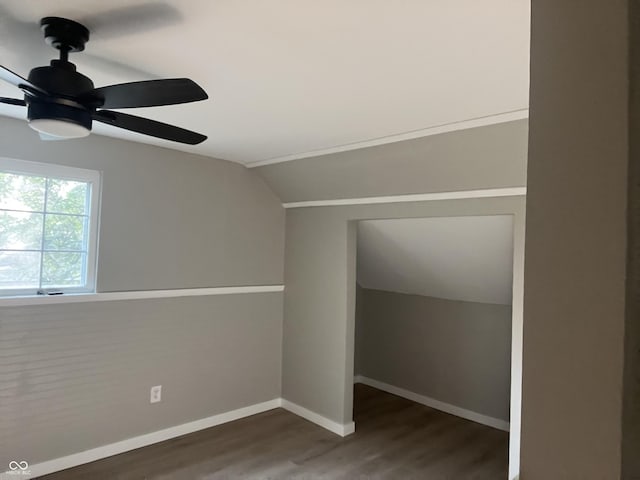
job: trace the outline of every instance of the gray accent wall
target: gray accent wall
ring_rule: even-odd
[[[280,397],[281,389],[282,329],[282,293],[266,293],[9,307],[0,307],[0,466],[11,460],[25,460],[33,464]],[[285,213],[279,200],[256,174],[235,163],[99,136],[65,142],[42,142],[25,122],[0,117],[0,156],[100,170],[103,178],[97,285],[100,292],[228,286],[283,284]],[[149,388],[155,385],[163,385],[162,403],[149,404]]]
[[[356,305],[356,373],[454,406],[509,422],[511,344],[511,329],[512,315],[511,306],[451,300],[371,289],[357,288]]]
[[[284,202],[408,194],[524,186],[526,182],[527,142],[528,123],[526,119],[504,123],[444,133],[406,141],[258,167],[253,170],[263,177]]]
[[[0,462],[3,471],[10,460],[27,460],[31,465],[280,397],[282,320],[282,296],[277,293],[265,293],[67,304],[51,306],[3,307],[0,316]],[[162,385],[162,402],[149,404],[150,386]]]
[[[577,3],[552,0],[533,0],[532,5],[531,95],[527,209],[524,315],[524,351],[521,479],[579,479],[584,480],[621,479],[623,380],[627,246],[627,199],[629,156],[629,1],[587,0]]]

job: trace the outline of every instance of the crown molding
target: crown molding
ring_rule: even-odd
[[[297,160],[342,152],[420,138],[438,134],[519,120],[528,118],[529,114],[529,108],[512,111],[444,124],[407,132],[331,147],[262,160],[245,163],[247,168],[253,168]]]

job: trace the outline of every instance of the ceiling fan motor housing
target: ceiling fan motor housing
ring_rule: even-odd
[[[27,97],[28,109],[28,117],[29,121],[43,119],[58,120],[76,124],[90,130],[92,125],[92,112],[74,100],[84,93],[92,91],[94,87],[93,82],[87,77],[77,72],[73,64],[54,60],[50,66],[38,67],[31,70],[28,78],[30,82],[53,94],[50,100],[41,100],[36,97]]]
[[[76,71],[75,67],[72,63],[53,60],[50,66],[37,67],[31,70],[27,79],[35,85],[54,95],[59,96],[77,97],[80,95],[90,92],[94,89],[94,84],[89,78]]]

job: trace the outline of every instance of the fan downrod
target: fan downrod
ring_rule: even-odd
[[[68,19],[57,17],[46,17],[41,19],[40,24],[45,38],[45,42],[60,51],[61,60],[66,61],[69,52],[79,52],[84,50],[86,44],[89,40],[89,30],[84,26],[77,22]]]

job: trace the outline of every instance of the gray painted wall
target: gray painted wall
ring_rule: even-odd
[[[537,0],[532,1],[531,97],[526,240],[522,446],[522,480],[551,479],[621,479],[621,432],[624,352],[627,177],[629,154],[628,95],[629,21],[627,0],[587,0],[580,3]]]
[[[284,202],[312,200],[361,197],[507,187],[526,185],[527,140],[528,120],[510,122],[435,135],[417,139],[255,168]]]
[[[458,301],[377,290],[358,288],[356,300],[356,373],[443,402],[491,417],[509,421],[511,342],[511,306],[505,305]]]
[[[291,209],[287,211],[285,266],[285,294],[283,356],[283,397],[340,423],[350,423],[352,412],[353,335],[355,302],[356,220],[434,216],[514,214],[514,277],[512,351],[510,463],[513,473],[519,469],[522,343],[522,270],[524,251],[524,198],[429,202]],[[311,200],[485,189],[526,185],[527,139],[528,122],[523,120],[427,137],[415,140],[256,168],[284,202]]]
[[[524,197],[505,197],[469,200],[291,209],[287,211],[285,281],[283,356],[283,397],[340,423],[349,423],[352,419],[352,380],[354,364],[354,346],[356,235],[355,220],[382,218],[401,218],[441,216],[515,214],[514,313],[521,309],[522,268]],[[520,375],[519,344],[514,349],[514,376]],[[517,321],[512,341],[519,341],[520,328]],[[519,403],[519,379],[513,384],[518,394],[512,398]]]
[[[11,460],[24,460],[34,464],[279,397],[281,372],[282,298],[279,293],[267,293],[68,304],[55,306],[3,307],[0,317],[0,461],[3,471]],[[154,385],[162,385],[162,403],[149,404],[149,388]]]
[[[0,466],[12,459],[25,459],[31,464],[279,397],[281,389],[282,293],[195,297],[2,308],[0,314]],[[66,142],[41,142],[25,123],[0,117],[0,156],[101,170],[103,174],[101,227],[99,242],[98,291],[146,290],[283,283],[284,226],[285,214],[278,199],[257,175],[241,166],[209,158],[97,136]],[[163,384],[163,402],[149,405],[149,387]]]
[[[103,171],[102,207],[99,244],[98,291],[142,290],[282,283],[283,261],[284,213],[279,200],[257,175],[238,164],[161,148],[94,135],[83,139],[60,142],[42,142],[25,122],[0,117],[0,156],[17,159],[60,164]]]

